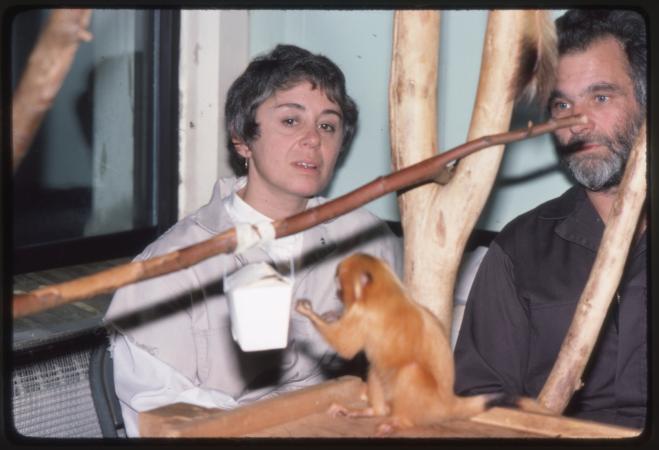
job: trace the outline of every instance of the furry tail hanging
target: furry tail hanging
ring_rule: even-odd
[[[454,414],[452,417],[460,419],[467,419],[473,417],[494,407],[502,407],[513,408],[532,413],[550,415],[555,415],[555,413],[546,408],[534,399],[527,397],[515,396],[503,393],[492,393],[463,397],[456,397],[456,402],[453,410]]]
[[[519,68],[513,81],[512,91],[515,95],[517,101],[530,103],[535,101],[540,105],[544,105],[548,99],[550,91],[554,85],[556,68],[558,59],[557,38],[555,25],[548,11],[540,10],[530,10],[525,12],[525,18],[523,22],[523,32]]]
[[[532,398],[501,393],[499,394],[485,394],[486,397],[489,396],[485,409],[489,409],[495,407],[507,407],[519,409],[526,412],[549,415],[556,415],[556,414],[542,405],[536,400]]]
[[[494,406],[502,406],[501,403],[504,396],[503,394],[483,394],[464,397],[456,397],[456,401],[453,410],[453,417],[457,419],[467,419],[481,413]]]

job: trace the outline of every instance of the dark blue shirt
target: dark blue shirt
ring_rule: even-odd
[[[513,220],[497,235],[483,261],[472,286],[455,350],[456,370],[456,393],[463,395],[502,391],[510,394],[537,397],[551,371],[591,270],[605,226],[581,187],[573,187],[558,198],[545,203]],[[647,239],[645,234],[633,244],[619,288],[613,300],[596,346],[582,377],[583,387],[575,393],[564,414],[581,418],[643,429],[645,423],[647,392]]]

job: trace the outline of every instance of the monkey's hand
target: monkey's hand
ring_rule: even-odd
[[[303,299],[297,301],[296,306],[296,311],[312,320],[318,319],[317,314],[313,311],[310,300]]]
[[[336,322],[342,316],[339,312],[331,310],[324,313],[319,316],[327,323],[329,323]]]

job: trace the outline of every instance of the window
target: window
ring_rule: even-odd
[[[177,81],[179,12],[171,10],[148,10],[94,9],[89,27],[94,40],[80,45],[70,70],[25,157],[14,174],[11,195],[11,220],[14,249],[12,262],[14,274],[137,254],[176,220],[178,103]],[[12,90],[17,86],[31,51],[51,10],[34,9],[17,12],[11,22],[10,58]]]

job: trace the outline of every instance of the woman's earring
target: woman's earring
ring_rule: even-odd
[[[249,160],[250,159],[246,158],[244,160],[244,165],[245,171],[248,171],[249,164]]]

